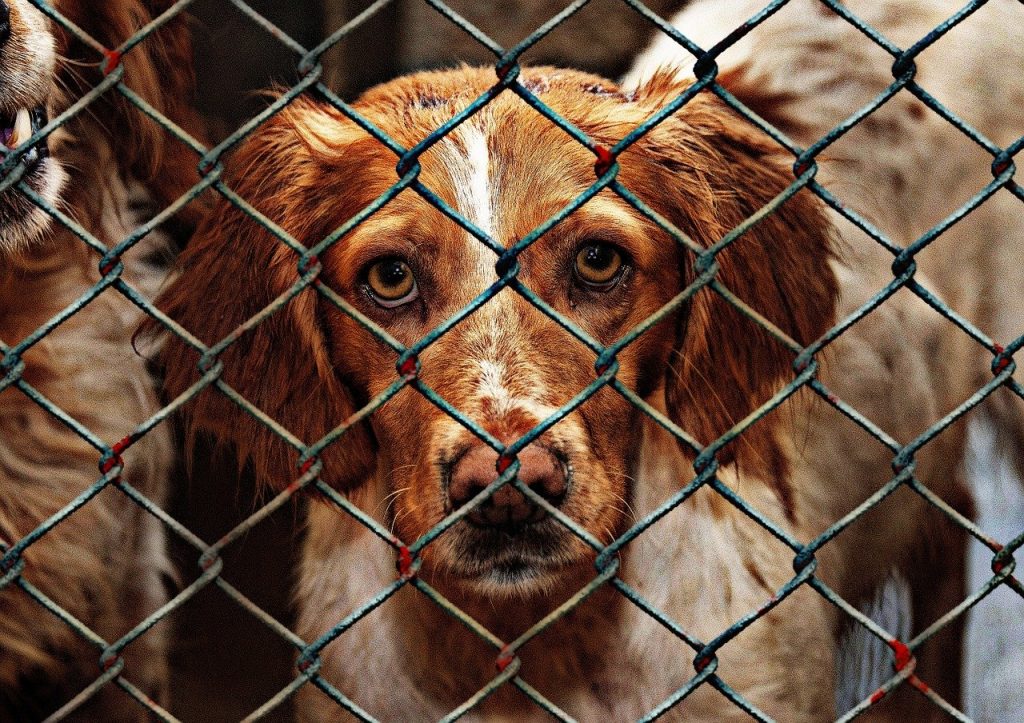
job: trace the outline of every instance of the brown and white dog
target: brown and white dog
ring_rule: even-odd
[[[166,134],[112,90],[23,155],[16,170],[21,181],[108,247],[117,244],[191,184],[189,155],[170,149]],[[24,550],[21,577],[109,643],[118,640],[166,600],[164,576],[169,570],[161,524],[111,486]],[[24,352],[20,378],[102,442],[112,446],[157,411],[158,404],[145,361],[132,349],[132,336],[139,322],[140,311],[121,294],[108,289]],[[0,391],[0,538],[5,552],[100,479],[100,451],[12,384]],[[100,256],[11,185],[0,194],[0,340],[11,348],[98,283]],[[9,152],[21,151],[27,139],[101,80],[104,57],[61,29],[27,0],[0,1],[0,113],[3,141]],[[99,649],[24,592],[14,580],[0,589],[0,720],[39,720],[60,710],[102,674]],[[187,103],[191,88],[189,39],[183,21],[176,20],[123,56],[124,82],[158,110],[189,130],[197,128]],[[58,0],[51,5],[107,48],[114,48],[171,4],[163,0]],[[158,504],[164,499],[172,459],[169,432],[158,427],[124,453],[123,479]],[[158,626],[124,650],[124,678],[158,701],[166,697],[165,633]],[[166,271],[157,259],[168,235],[158,229],[125,255],[122,278],[144,295],[153,296]],[[145,720],[145,710],[111,682],[75,713],[91,720]]]
[[[221,352],[224,381],[307,445],[318,441],[396,381],[396,352],[367,329],[372,326],[409,346],[462,309],[497,280],[497,255],[409,188],[360,223],[320,257],[319,279],[358,312],[355,319],[307,288]],[[837,661],[847,617],[806,585],[772,608],[774,594],[794,576],[794,552],[713,490],[703,487],[621,550],[618,576],[688,633],[707,642],[764,605],[771,609],[717,652],[716,675],[765,714],[781,720],[818,721],[837,717]],[[510,444],[554,414],[595,379],[595,354],[512,289],[504,289],[422,351],[418,379],[501,443]],[[518,257],[520,282],[599,344],[612,344],[669,302],[695,278],[694,257],[652,220],[606,189],[547,231]],[[508,644],[595,578],[595,552],[520,492],[505,486],[423,549],[418,577]],[[606,386],[519,452],[519,480],[604,545],[691,482],[693,454],[621,394]],[[477,497],[498,476],[499,454],[414,389],[406,387],[322,452],[322,477],[409,544]],[[793,374],[794,354],[708,288],[648,329],[617,355],[619,382],[706,445],[770,399]],[[503,247],[511,246],[579,196],[595,181],[594,155],[511,93],[503,93],[420,157],[420,182]],[[787,534],[807,543],[891,480],[894,453],[820,398],[801,391],[720,451],[718,478]],[[620,155],[618,179],[659,215],[706,248],[763,207],[792,182],[792,158],[713,97],[702,93]],[[891,258],[805,190],[756,223],[718,258],[717,280],[797,343],[809,344],[892,279]],[[623,721],[644,716],[695,675],[693,649],[607,584],[518,650],[520,678],[575,719]],[[435,720],[459,706],[496,675],[497,651],[414,588],[406,586],[324,648],[320,673],[369,713],[384,720]],[[267,217],[305,244],[317,244],[397,182],[396,156],[328,105],[301,98],[266,123],[235,155],[230,184]],[[988,366],[967,337],[905,290],[846,331],[821,354],[820,379],[898,443],[907,444],[971,394]],[[796,3],[733,64],[722,63],[722,83],[806,143],[886,84],[891,62],[862,63],[853,30],[806,4]],[[861,126],[861,144],[835,156],[835,172],[862,176],[835,191],[903,245],[943,217],[941,200],[983,185],[992,158],[968,167],[964,139],[950,147],[945,126],[909,96],[900,96]],[[903,487],[819,550],[816,575],[853,605],[869,603],[894,573],[906,580],[913,596],[913,631],[924,629],[963,599],[964,536],[915,494]],[[298,255],[244,213],[225,201],[195,235],[161,306],[207,344],[219,342],[292,288],[299,277]],[[333,504],[311,503],[297,591],[300,636],[312,642],[396,580],[394,550]],[[518,80],[602,147],[611,147],[690,84],[665,70],[629,89],[573,70],[525,69]],[[496,82],[493,70],[462,69],[406,76],[367,92],[353,107],[404,147],[413,147]],[[950,229],[940,248],[970,249],[951,262],[932,251],[917,278],[1004,340],[1012,336],[990,307],[977,305],[972,285],[1020,249],[1019,229],[987,210]],[[283,488],[300,475],[296,450],[215,389],[207,389],[188,406],[191,430],[233,443],[273,488]],[[958,510],[971,507],[960,476],[963,425],[955,424],[915,455],[915,477]],[[978,124],[993,136],[1022,106],[1002,91],[1008,78],[965,56],[919,78],[964,90],[983,85],[993,111]],[[953,703],[958,703],[960,640],[956,623],[917,650],[915,675]],[[939,22],[929,2],[850,4],[900,40]],[[477,720],[540,720],[548,715],[507,684],[468,714]],[[668,713],[693,720],[746,720],[748,714],[705,684]],[[871,711],[880,719],[926,720],[937,709],[906,684]],[[175,396],[198,379],[198,354],[175,341],[165,348],[167,393]],[[348,715],[309,684],[299,694],[303,720],[336,720]],[[994,10],[968,25],[964,54],[1013,27]],[[746,18],[725,2],[703,4],[712,35]],[[984,73],[984,81],[966,82],[957,73]]]

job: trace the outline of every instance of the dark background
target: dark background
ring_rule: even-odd
[[[294,649],[212,583],[172,615],[172,713],[186,721],[238,721],[277,693],[295,676]],[[199,108],[207,118],[211,141],[220,140],[259,112],[268,101],[258,92],[272,85],[294,83],[299,56],[226,0],[199,0],[192,7]],[[466,63],[494,63],[492,54],[421,0],[399,0],[353,32],[325,58],[325,79],[348,101],[365,88],[410,70]],[[595,0],[526,54],[523,62],[560,64],[589,70],[614,78],[627,68],[630,60],[651,38],[655,30],[620,0]],[[292,628],[290,597],[304,501],[287,505],[225,551],[222,577],[279,621]],[[231,457],[200,444],[172,487],[177,491],[170,512],[208,544],[217,540],[266,501],[247,472],[240,475]],[[250,0],[248,4],[308,50],[370,4],[364,0]],[[511,2],[453,0],[450,5],[507,49],[568,5],[570,1],[526,0]],[[181,590],[198,576],[197,551],[174,539],[171,552],[180,575],[174,586]],[[680,0],[653,0],[646,4],[666,18],[683,4]],[[291,709],[286,704],[268,720],[291,720]]]
[[[327,83],[348,100],[363,89],[409,71],[464,63],[493,65],[495,58],[490,52],[422,0],[396,0],[344,38],[324,59]],[[257,92],[273,83],[289,83],[295,80],[298,56],[226,0],[200,0],[189,8],[195,22],[196,68],[199,84],[199,107],[209,118],[215,131],[235,128],[264,106]],[[586,69],[614,79],[628,68],[631,59],[653,36],[655,28],[621,0],[594,0],[528,51],[522,60],[530,64],[551,63]],[[252,0],[247,4],[309,50],[371,4],[368,0]],[[490,0],[449,0],[449,5],[506,49],[513,46],[571,3],[567,0],[522,0],[513,3]],[[685,4],[683,0],[648,0],[646,5],[666,18]]]

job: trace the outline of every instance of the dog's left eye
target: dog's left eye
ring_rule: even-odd
[[[394,308],[413,301],[418,295],[418,289],[414,274],[408,264],[402,258],[385,258],[377,261],[370,265],[366,273],[366,286],[373,299],[379,304],[387,308]]]
[[[597,290],[607,290],[615,286],[622,274],[625,264],[623,253],[614,245],[602,242],[595,242],[583,246],[577,253],[575,263],[575,273],[577,277],[585,286]]]

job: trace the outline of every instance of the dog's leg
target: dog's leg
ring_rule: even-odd
[[[940,513],[928,509],[929,520],[924,526],[924,538],[909,559],[909,566],[904,572],[909,585],[913,638],[963,601],[966,595],[966,559],[968,534]],[[917,650],[915,676],[957,709],[962,709],[962,669],[965,619],[961,616],[948,624]],[[874,709],[862,716],[862,720],[894,723],[946,721],[950,718],[911,684],[905,682]],[[944,499],[961,514],[972,517],[972,501],[966,487],[956,471],[957,479],[947,490]]]
[[[908,576],[911,585],[914,634],[918,634],[963,601],[966,596],[966,559],[968,534],[943,515],[936,515],[929,527],[930,542],[914,558]],[[959,709],[962,705],[962,665],[965,618],[960,616],[935,635],[918,651],[916,675],[947,701]],[[944,497],[957,511],[968,517],[973,517],[972,501],[966,486],[957,471],[958,479]],[[947,716],[916,691],[907,690],[913,696],[913,720],[948,720]]]

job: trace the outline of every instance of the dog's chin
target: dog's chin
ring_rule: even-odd
[[[52,217],[17,189],[8,189],[0,194],[0,252],[20,252],[40,241],[52,224]],[[52,159],[47,161],[27,179],[22,178],[36,194],[50,206],[58,204],[65,177],[61,168]]]
[[[17,186],[25,186],[47,205],[53,206],[57,204],[66,179],[63,169],[50,155],[45,138],[24,152],[10,171],[10,185],[0,192],[0,252],[17,252],[38,241],[51,225],[51,216]],[[8,145],[21,141],[16,134],[12,142],[13,124],[26,125],[19,130],[21,136],[26,137],[38,131],[46,122],[45,112],[40,108],[30,112],[30,122],[18,123],[17,113],[4,115],[0,130],[5,146],[4,151],[9,153],[14,150]]]
[[[555,521],[549,519],[512,531],[480,528],[464,521],[451,531],[456,533],[451,561],[447,564],[446,578],[458,580],[463,589],[477,596],[490,599],[528,599],[546,595],[554,591],[574,571],[586,562],[570,538],[570,533]]]

